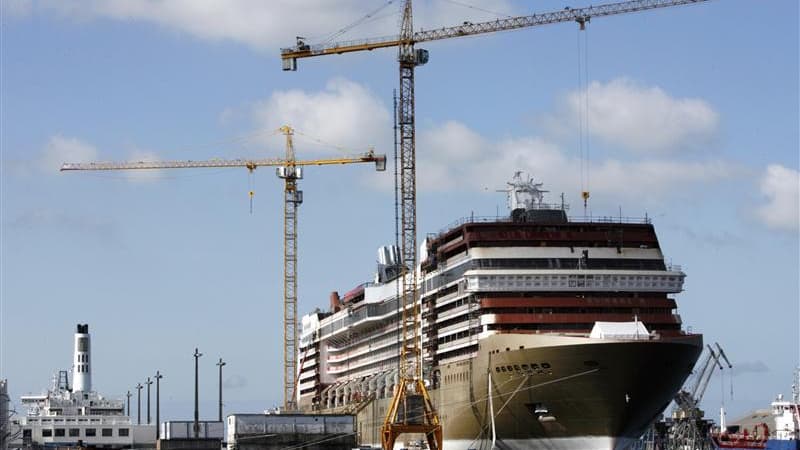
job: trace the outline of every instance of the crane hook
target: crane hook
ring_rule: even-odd
[[[253,169],[250,169],[248,175],[248,185],[249,205],[250,213],[252,216],[253,212],[253,208],[254,188]]]

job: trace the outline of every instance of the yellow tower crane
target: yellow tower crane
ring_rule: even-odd
[[[705,2],[709,0],[635,0],[578,8],[566,8],[562,10],[475,23],[465,22],[461,25],[414,32],[412,18],[412,0],[405,0],[400,32],[397,37],[367,39],[311,46],[298,37],[295,46],[281,49],[283,70],[292,71],[297,70],[297,59],[398,46],[398,54],[400,87],[396,124],[399,136],[399,166],[398,175],[400,215],[399,219],[400,251],[405,272],[402,281],[401,303],[402,307],[400,361],[400,379],[382,428],[382,444],[384,449],[391,450],[397,437],[404,433],[425,433],[429,448],[436,450],[442,449],[442,430],[438,415],[429,397],[423,381],[421,341],[418,317],[416,266],[417,261],[416,208],[415,116],[414,77],[415,67],[428,62],[428,51],[414,48],[417,43],[512,30],[564,22],[577,22],[582,30],[592,18]],[[420,407],[424,409],[424,414],[408,415],[409,410],[418,411]]]
[[[335,165],[370,162],[375,164],[378,171],[384,171],[386,166],[386,155],[377,155],[372,151],[357,156],[325,159],[296,160],[292,138],[294,130],[288,126],[283,126],[280,130],[286,137],[286,157],[282,159],[242,159],[228,160],[218,159],[195,161],[157,161],[66,163],[62,164],[61,171],[99,171],[122,170],[243,167],[252,172],[258,167],[269,166],[277,166],[277,175],[285,181],[284,194],[284,315],[283,319],[284,333],[284,411],[295,411],[297,407],[295,398],[296,384],[296,359],[298,334],[297,325],[297,208],[303,199],[302,192],[297,187],[297,180],[302,179],[302,166],[310,166]]]

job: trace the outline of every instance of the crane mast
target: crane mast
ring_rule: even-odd
[[[240,159],[230,160],[216,159],[196,161],[147,161],[64,163],[60,171],[86,171],[137,170],[203,168],[221,168],[236,167],[245,168],[252,172],[258,167],[271,166],[277,167],[277,175],[284,180],[284,306],[283,317],[284,353],[283,357],[284,381],[284,410],[293,411],[297,410],[296,399],[296,358],[298,337],[297,322],[297,209],[303,200],[302,191],[298,189],[297,180],[302,179],[302,166],[318,166],[373,162],[377,171],[385,171],[386,155],[377,155],[372,151],[352,157],[300,160],[296,160],[292,137],[295,132],[290,126],[284,126],[279,129],[285,135],[286,145],[286,158],[266,159]]]
[[[381,432],[382,445],[384,449],[392,449],[398,436],[405,433],[423,433],[431,450],[441,450],[443,434],[440,420],[424,384],[421,344],[421,333],[419,329],[419,309],[417,279],[416,193],[414,76],[415,66],[427,63],[427,51],[414,49],[412,1],[405,1],[403,8],[403,14],[398,52],[400,90],[398,99],[397,128],[399,134],[400,218],[400,249],[404,273],[398,281],[402,283],[401,300],[399,304],[401,309],[400,336],[399,382],[385,417]],[[422,406],[421,410],[410,405]]]
[[[297,370],[295,357],[297,350],[298,335],[297,330],[297,208],[302,202],[302,192],[297,187],[297,180],[302,178],[302,169],[297,167],[295,157],[292,138],[293,131],[289,126],[285,126],[280,129],[286,135],[286,165],[278,168],[278,176],[285,180],[284,197],[284,308],[283,314],[284,338],[284,409],[288,411],[295,411],[297,407],[295,395],[297,381],[295,374]]]
[[[412,1],[407,0],[403,3],[401,28],[398,36],[310,46],[299,37],[294,47],[281,49],[282,68],[286,71],[297,70],[297,59],[310,57],[370,50],[398,46],[399,80],[400,86],[396,126],[399,134],[400,168],[398,172],[400,195],[400,249],[405,273],[402,278],[401,307],[399,371],[400,379],[382,427],[382,445],[385,450],[391,450],[397,437],[404,433],[424,433],[430,449],[438,450],[442,449],[442,426],[424,384],[422,367],[421,334],[418,320],[419,306],[417,300],[416,180],[414,71],[416,66],[428,63],[428,51],[414,48],[416,43],[526,28],[536,26],[565,22],[577,22],[582,30],[592,17],[600,17],[703,2],[709,0],[633,0],[579,8],[564,8],[563,10],[477,23],[465,22],[461,25],[417,32],[413,32]],[[424,405],[424,418],[412,418],[405,415],[409,401]]]

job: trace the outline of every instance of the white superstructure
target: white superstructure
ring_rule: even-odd
[[[795,372],[795,379],[792,388],[792,401],[784,400],[782,395],[778,395],[775,401],[771,402],[772,413],[775,423],[775,438],[778,440],[800,440],[800,367]]]
[[[45,393],[22,395],[21,402],[28,410],[26,415],[13,420],[13,425],[20,430],[19,435],[10,443],[9,448],[29,448],[33,446],[61,446],[65,447],[81,445],[108,448],[129,448],[136,446],[154,447],[156,425],[134,424],[129,416],[125,414],[124,401],[106,398],[92,389],[91,374],[91,342],[87,324],[78,324],[74,338],[73,373],[73,383],[71,384],[66,370],[59,371],[53,378],[51,387]]]

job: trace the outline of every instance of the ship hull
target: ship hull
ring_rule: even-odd
[[[702,348],[702,337],[697,335],[661,340],[609,340],[557,335],[503,334],[481,338],[478,355],[470,359],[438,366],[433,372],[434,385],[429,391],[443,424],[445,449],[500,449],[624,449],[637,439],[667,406],[690,372]],[[380,445],[380,429],[390,400],[387,396],[370,402],[358,412],[359,442],[363,445]],[[410,435],[399,438],[401,442],[415,442],[422,437]]]
[[[722,443],[715,440],[712,440],[715,449],[722,450],[800,450],[800,441],[796,440],[781,440],[769,439],[771,440],[746,443]]]

